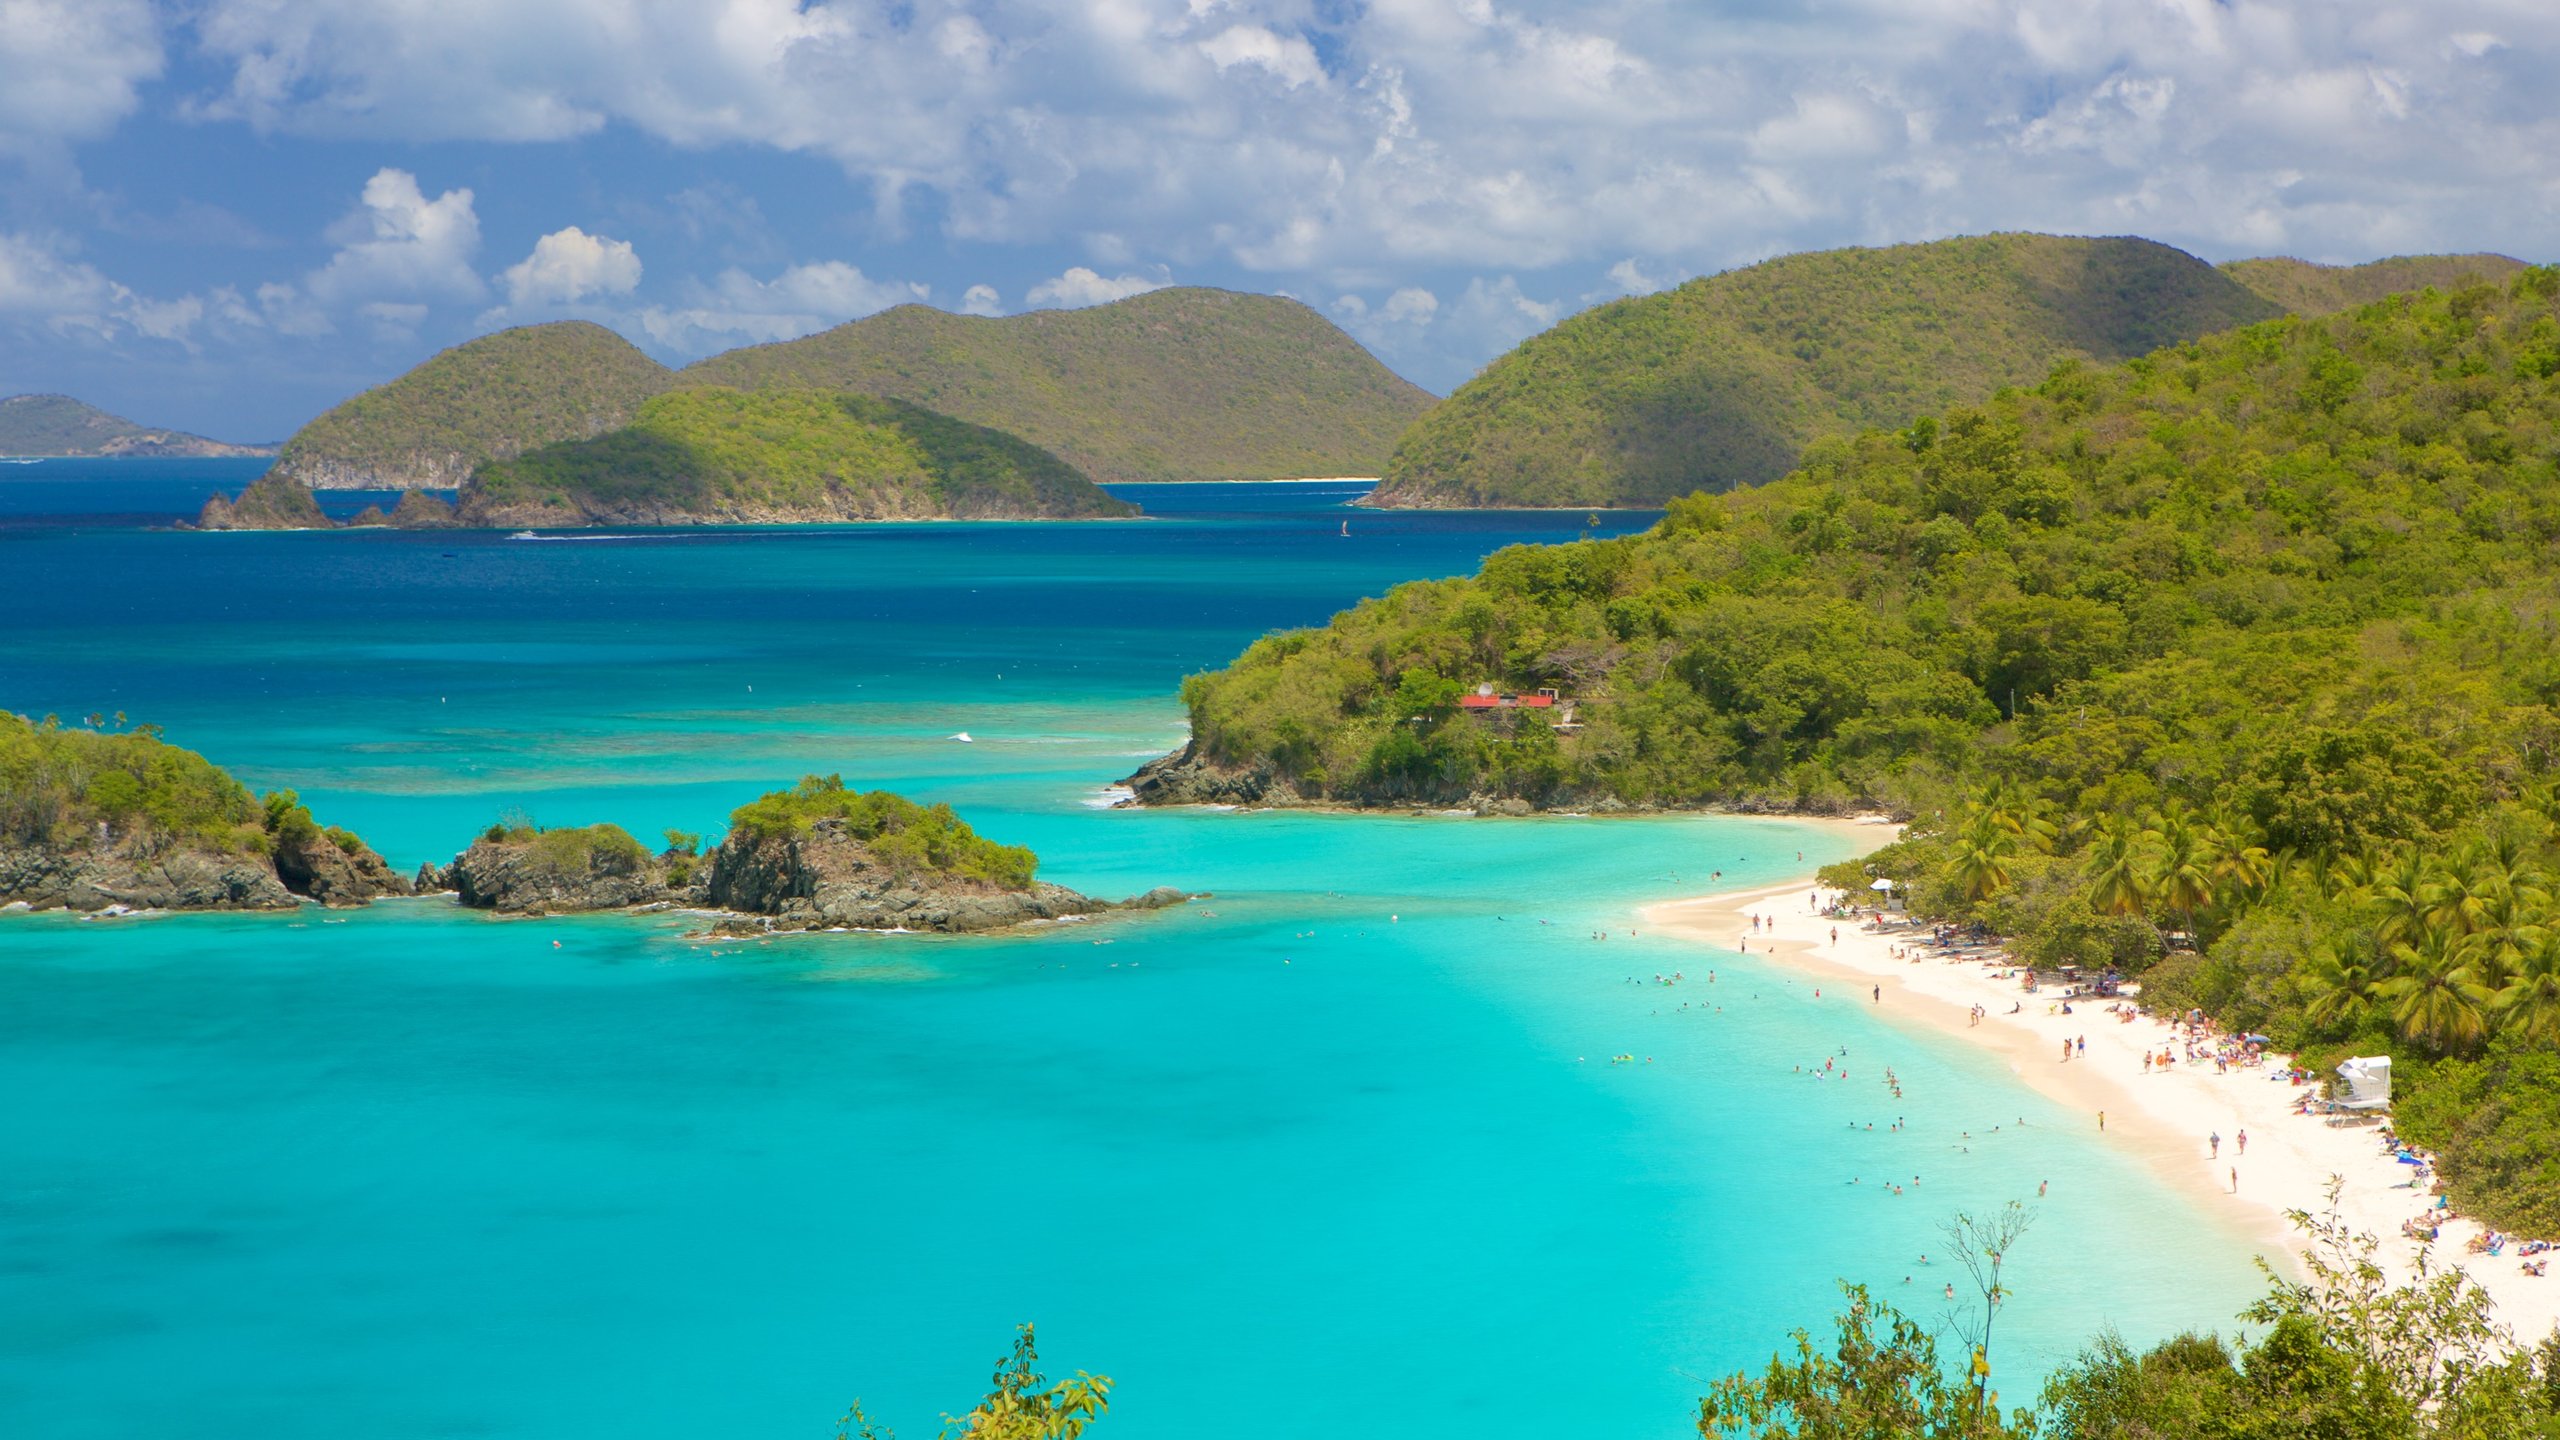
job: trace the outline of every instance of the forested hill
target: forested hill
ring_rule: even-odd
[[[2552,311],[2560,270],[2537,269],[2500,288],[2400,297],[2336,317],[2280,319],[2106,368],[2067,362],[2038,385],[1894,430],[1818,442],[1798,472],[1762,488],[1683,500],[1640,538],[1499,551],[1476,578],[1405,585],[1314,630],[1272,638],[1186,688],[1200,758],[1313,799],[1450,802],[1484,791],[1555,803],[1923,804],[1997,755],[2078,780],[2066,796],[2134,800],[2170,782],[2204,799],[2307,728],[2387,713],[2389,741],[2447,755],[2472,799],[2540,762],[2560,687],[2560,649],[2542,618],[2560,602],[2560,322]],[[1581,699],[1581,730],[1558,736],[1531,724],[1509,737],[1451,709],[1455,688],[1481,683],[1520,691],[1551,685]]]
[[[2225,262],[2220,269],[2246,288],[2289,311],[2301,314],[2326,314],[2374,302],[2388,295],[2428,288],[2450,290],[2480,283],[2503,283],[2528,266],[2522,261],[2499,254],[2475,254],[2398,257],[2352,266],[2333,266],[2280,257]]]
[[[0,456],[25,457],[236,457],[275,453],[273,445],[232,444],[178,431],[144,427],[63,394],[28,394],[0,398]]]
[[[903,306],[802,339],[728,352],[688,367],[681,380],[749,389],[786,386],[857,391],[912,402],[970,422],[1011,432],[1064,457],[1095,480],[1231,480],[1379,474],[1397,435],[1432,403],[1432,396],[1391,373],[1357,342],[1314,311],[1289,298],[1186,287],[1160,290],[1088,309],[1036,311],[998,319],[964,316],[920,305]]]
[[[2064,357],[2111,361],[2276,315],[2280,309],[2194,256],[2147,240],[2005,234],[1890,247],[1797,254],[1585,311],[1522,343],[1460,389],[1401,438],[1372,503],[1387,505],[1652,506],[1678,495],[1776,479],[1814,438],[1893,424],[2038,378]]]
[[[365,391],[322,414],[288,440],[275,472],[313,488],[454,488],[484,462],[509,459],[549,443],[592,437],[627,423],[645,400],[672,384],[672,374],[612,331],[592,323],[571,321],[502,330],[444,351],[396,379]]]
[[[778,389],[749,392],[697,386],[650,398],[630,425],[595,438],[560,442],[480,469],[461,490],[459,519],[473,526],[573,526],[596,524],[780,523],[945,518],[1069,519],[1133,515],[1137,508],[1107,494],[1058,457],[1015,437],[901,402],[839,392]]]

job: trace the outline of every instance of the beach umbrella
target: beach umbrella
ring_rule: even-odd
[[[1889,891],[1894,888],[1894,881],[1884,878],[1879,878],[1872,882],[1869,888],[1875,891]]]

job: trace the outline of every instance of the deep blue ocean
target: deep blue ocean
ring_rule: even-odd
[[[447,857],[500,815],[717,835],[730,808],[811,771],[953,803],[985,833],[1039,850],[1045,877],[1112,896],[1173,883],[1214,897],[1167,913],[1003,938],[832,936],[709,945],[667,917],[495,921],[428,900],[298,917],[0,918],[0,1436],[824,1438],[853,1398],[912,1438],[973,1401],[1017,1322],[1036,1320],[1048,1368],[1114,1376],[1111,1438],[1686,1436],[1704,1385],[1828,1319],[1846,1277],[1934,1317],[1937,1276],[1901,1286],[1949,1213],[2054,1189],[2017,1260],[2001,1375],[2013,1398],[2105,1323],[2138,1341],[2227,1320],[2256,1287],[2244,1242],[1980,1055],[1729,953],[1628,934],[1641,903],[1788,877],[1845,854],[1833,831],[1741,818],[1487,820],[1108,809],[1108,785],[1181,740],[1180,677],[1400,582],[1465,573],[1495,546],[1641,528],[1641,514],[1366,512],[1348,485],[1126,486],[1146,520],[656,532],[518,540],[496,533],[189,534],[161,528],[262,461],[0,465],[0,709],[149,720],[259,788],[289,786],[404,866]],[[1847,1047],[1849,1082],[1796,1074]],[[1852,1176],[1923,1178],[1900,1198]]]

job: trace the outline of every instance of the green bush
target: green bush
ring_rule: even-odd
[[[864,842],[873,854],[893,869],[981,881],[1016,889],[1032,884],[1038,860],[1027,848],[1001,845],[981,838],[946,805],[922,806],[887,791],[850,792],[839,775],[806,777],[793,789],[769,793],[731,813],[732,833],[762,840],[806,834],[821,820],[841,822],[851,838]]]

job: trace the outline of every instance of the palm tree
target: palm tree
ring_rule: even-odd
[[[2207,837],[2214,850],[2210,870],[2223,896],[2246,901],[2254,899],[2264,892],[2275,875],[2275,863],[2263,845],[2255,843],[2247,830],[2235,824],[2218,823],[2208,828]]]
[[[2434,872],[2429,859],[2414,846],[2402,846],[2372,867],[2371,878],[2361,890],[2377,911],[2375,930],[2377,941],[2387,947],[2412,940],[2426,923],[2430,908],[2429,894]]]
[[[2213,849],[2206,831],[2183,807],[2174,805],[2157,816],[2145,836],[2152,846],[2151,889],[2160,904],[2180,915],[2184,929],[2193,932],[2195,913],[2210,903],[2214,895]]]
[[[1953,861],[1954,876],[1968,901],[1980,901],[2006,887],[2009,878],[2008,861],[2020,848],[2017,835],[2000,823],[1993,812],[1977,809],[1957,833]]]
[[[2375,989],[2392,1004],[2391,1019],[2401,1035],[2442,1052],[2468,1048],[2483,1039],[2488,1030],[2487,1007],[2494,997],[2478,984],[2467,962],[2472,940],[2444,926],[2427,926],[2413,939],[2392,948],[2398,971]]]
[[[2305,1014],[2315,1025],[2352,1031],[2379,1008],[2382,1002],[2375,966],[2348,946],[2334,944],[2325,947],[2310,959],[2310,976],[2318,988],[2306,1006]]]
[[[2525,888],[2502,886],[2490,893],[2480,907],[2481,921],[2473,936],[2474,946],[2471,963],[2478,981],[2489,990],[2501,990],[2534,952],[2548,944],[2551,931],[2537,918],[2543,913]]]
[[[2087,865],[2090,904],[2101,913],[2116,915],[2140,915],[2150,901],[2148,863],[2139,829],[2129,820],[2119,815],[2101,820],[2090,846]]]
[[[2061,830],[2051,817],[2056,807],[2051,800],[2028,791],[2006,776],[1993,781],[1976,803],[1976,812],[1985,816],[2024,846],[2040,852],[2050,851]]]
[[[2497,995],[2495,1010],[2502,1030],[2526,1040],[2560,1046],[2560,946],[2554,945],[2547,931],[2538,945],[2526,955],[2516,975]]]

